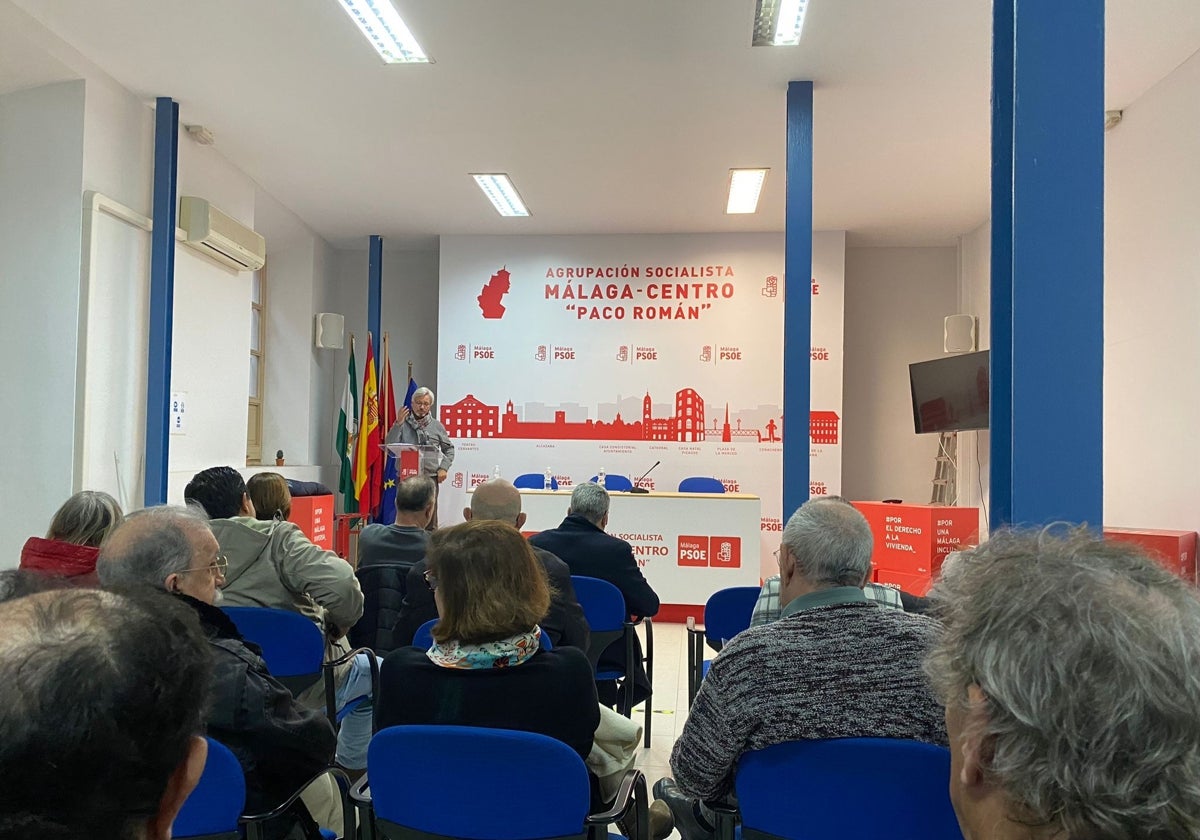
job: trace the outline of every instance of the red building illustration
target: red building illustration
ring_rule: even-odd
[[[463,400],[448,406],[441,406],[440,418],[452,438],[493,438],[499,436],[498,407],[488,405],[469,394]]]
[[[810,416],[810,436],[812,444],[837,444],[839,435],[839,417],[834,411],[811,411]]]

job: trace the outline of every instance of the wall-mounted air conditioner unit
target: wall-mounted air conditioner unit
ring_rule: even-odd
[[[180,202],[178,224],[185,232],[184,244],[223,264],[240,271],[254,271],[265,265],[265,240],[260,234],[238,222],[211,205],[207,200],[193,196],[182,196]]]

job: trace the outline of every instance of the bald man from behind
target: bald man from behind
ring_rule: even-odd
[[[551,552],[532,546],[535,554],[545,569],[552,591],[550,609],[540,625],[555,646],[571,646],[587,651],[590,631],[571,582],[571,573],[567,564]],[[462,511],[465,519],[502,521],[520,530],[526,521],[526,515],[521,509],[521,494],[512,484],[502,479],[494,479],[476,487],[472,494],[471,504]],[[423,578],[428,563],[422,559],[410,569],[406,583],[406,595],[393,635],[399,642],[408,643],[419,626],[438,617],[432,594]]]

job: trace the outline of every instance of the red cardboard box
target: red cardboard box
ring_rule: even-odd
[[[1105,527],[1103,533],[1105,538],[1138,545],[1165,568],[1193,584],[1197,583],[1197,557],[1198,535],[1196,531],[1183,531],[1113,528]]]
[[[334,506],[334,497],[330,495],[320,495],[316,496],[297,496],[292,498],[292,506],[289,520],[298,526],[303,533],[317,546],[326,550],[332,550],[332,541]]]
[[[874,537],[872,560],[875,581],[897,584],[912,594],[923,595],[927,592],[933,577],[947,554],[962,547],[975,544],[978,537],[978,512],[976,508],[884,503],[880,502],[852,502],[869,523]]]

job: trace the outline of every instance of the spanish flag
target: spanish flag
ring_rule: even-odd
[[[378,389],[378,383],[371,336],[368,332],[367,354],[365,363],[355,465],[355,488],[360,512],[374,516],[379,500],[382,460]]]

